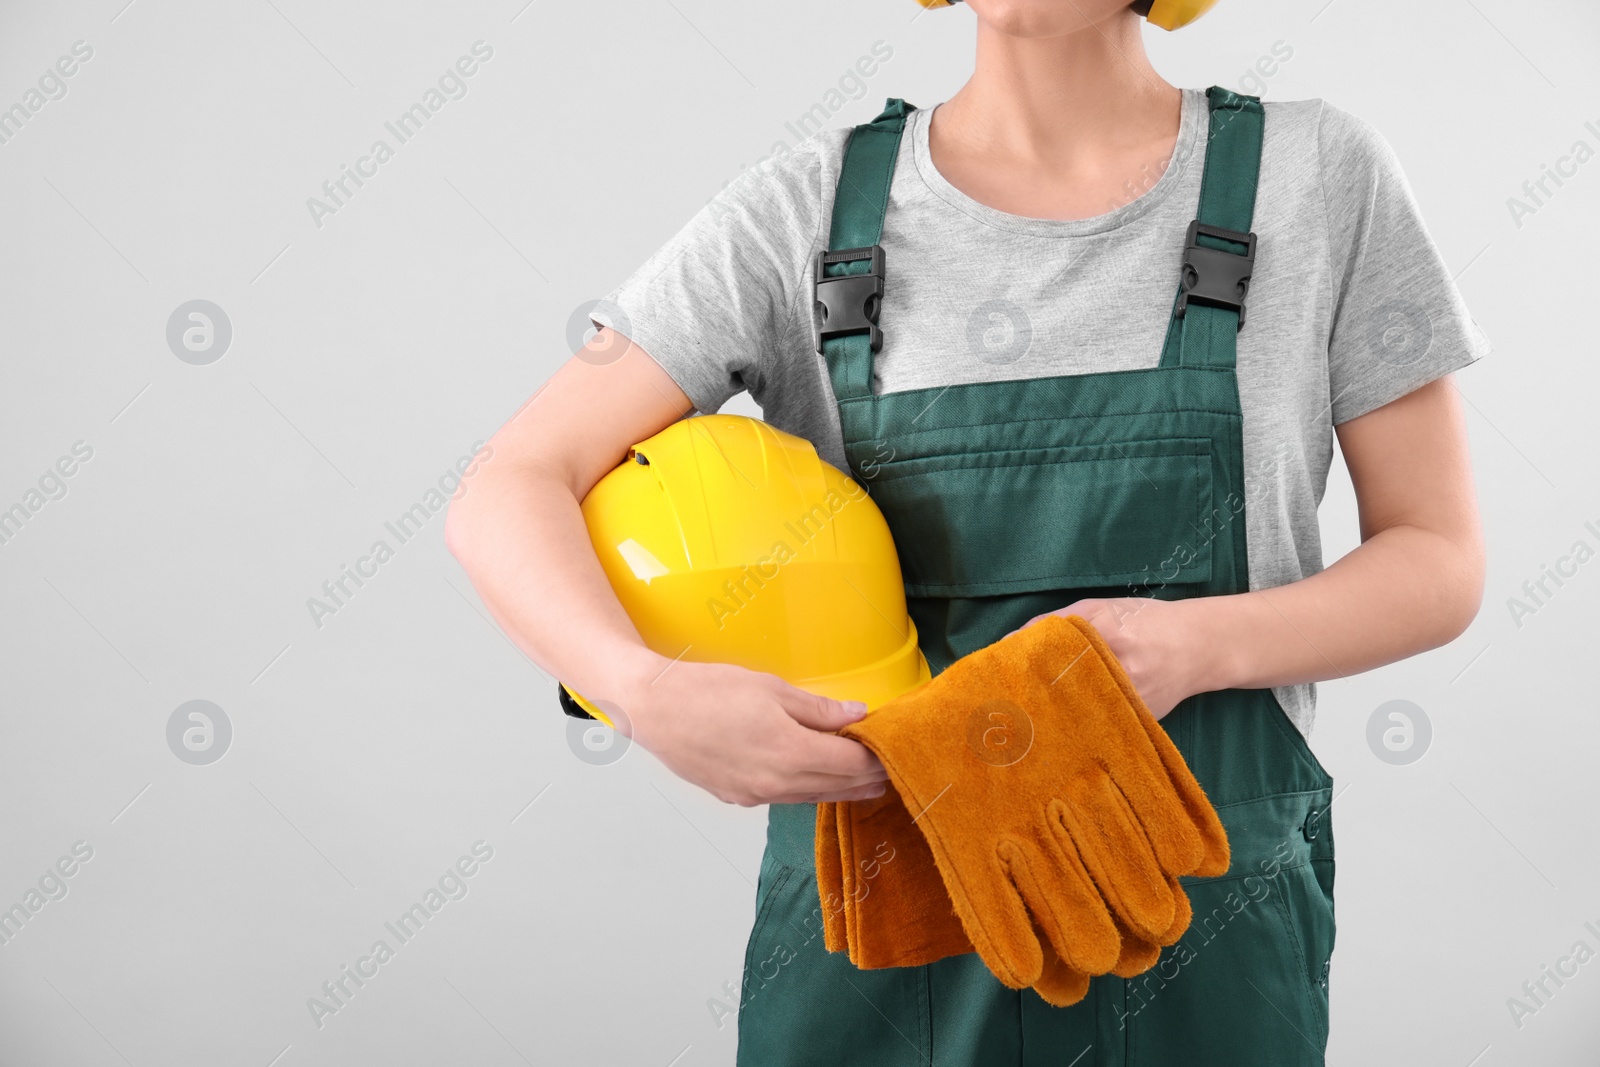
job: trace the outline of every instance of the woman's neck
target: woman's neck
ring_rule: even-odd
[[[1171,156],[1178,132],[1182,94],[1154,71],[1145,52],[1139,18],[1124,10],[1101,22],[1058,37],[1009,36],[979,21],[975,71],[966,85],[935,111],[929,134],[933,162],[948,181],[978,201],[1011,213],[1048,218],[1082,218],[1096,215],[1136,197],[1157,180]]]

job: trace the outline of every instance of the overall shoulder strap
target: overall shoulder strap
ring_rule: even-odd
[[[1256,240],[1251,230],[1258,183],[1265,114],[1259,99],[1214,87],[1208,90],[1209,128],[1197,217],[1189,226],[1183,256],[1180,284],[1161,359],[1162,367],[1191,366],[1230,368],[1236,364],[1238,332],[1246,322],[1245,303],[1253,268]]]
[[[847,145],[836,190],[827,249],[817,255],[814,273],[814,297],[820,324],[818,346],[825,359],[837,400],[870,396],[873,356],[882,345],[878,321],[884,289],[884,254],[880,243],[893,175],[906,119],[915,108],[901,99],[889,99],[883,112],[871,122],[854,128]]]

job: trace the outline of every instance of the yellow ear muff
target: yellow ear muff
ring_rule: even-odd
[[[1133,9],[1151,23],[1169,31],[1180,29],[1195,21],[1215,6],[1218,0],[1137,0],[1132,5]]]
[[[1136,0],[1130,5],[1132,9],[1153,24],[1170,31],[1181,28],[1195,21],[1215,6],[1218,0]],[[951,6],[961,0],[917,0],[925,9]]]

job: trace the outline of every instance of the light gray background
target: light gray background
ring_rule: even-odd
[[[710,0],[327,5],[297,0],[98,0],[0,5],[0,107],[10,107],[79,39],[95,54],[0,152],[0,509],[14,505],[80,439],[94,454],[0,551],[0,908],[17,901],[80,840],[94,855],[0,952],[0,1062],[9,1065],[730,1064],[735,1030],[707,1008],[739,981],[765,813],[721,806],[635,750],[604,766],[579,759],[546,677],[496,632],[442,543],[442,513],[405,545],[386,530],[568,357],[570,317],[636,267],[739,169],[756,161],[880,39],[895,55],[834,121],[867,119],[889,94],[925,104],[947,97],[970,67],[971,13],[923,13],[908,0],[757,4]],[[1506,200],[1581,139],[1600,149],[1600,11],[1580,0],[1232,0],[1182,35],[1148,32],[1157,67],[1176,84],[1234,86],[1280,40],[1295,52],[1264,84],[1269,99],[1322,96],[1374,123],[1398,150],[1438,243],[1496,353],[1461,376],[1492,555],[1483,613],[1448,649],[1323,688],[1313,747],[1337,779],[1339,945],[1334,958],[1332,1064],[1590,1064],[1600,1046],[1600,959],[1587,964],[1518,1028],[1506,1002],[1581,939],[1600,950],[1600,873],[1593,783],[1600,745],[1594,690],[1600,561],[1589,563],[1518,628],[1505,602],[1580,539],[1600,549],[1594,333],[1600,161],[1590,161],[1519,228]],[[320,230],[305,204],[479,39],[495,52],[453,100]],[[495,850],[454,900],[319,1029],[306,1005],[479,839]],[[216,302],[232,322],[231,348],[204,367],[180,361],[165,341],[168,316],[193,298]],[[234,732],[223,758],[203,767],[178,759],[166,740],[174,708],[198,698],[222,707]],[[1434,732],[1424,758],[1396,767],[1368,747],[1368,718],[1397,698],[1424,708]],[[396,552],[338,613],[315,625],[305,601],[382,537]],[[1357,543],[1349,480],[1336,471],[1322,515],[1329,560]]]

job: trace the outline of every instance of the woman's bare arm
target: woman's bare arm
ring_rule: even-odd
[[[1460,398],[1448,376],[1337,428],[1337,435],[1355,489],[1362,544],[1317,575],[1281,588],[1230,598],[1219,609],[1239,640],[1219,652],[1216,681],[1231,687],[1260,688],[1340,677],[1372,669],[1448,643],[1464,631],[1480,608],[1485,574],[1485,556]]]
[[[745,804],[864,797],[881,792],[885,775],[876,759],[861,745],[830,733],[860,716],[860,708],[803,692],[770,675],[719,665],[674,662],[647,649],[611,590],[590,543],[578,504],[599,479],[624,459],[630,447],[692,411],[692,404],[669,376],[639,347],[609,330],[598,333],[583,354],[569,361],[491,439],[493,458],[479,467],[447,516],[446,541],[500,626],[531,658],[584,694],[622,708],[620,727],[677,773],[729,802]]]
[[[1448,376],[1336,428],[1355,489],[1361,524],[1361,545],[1320,573],[1288,585],[1236,595],[1168,602],[1134,599],[1082,601],[1063,610],[1084,615],[1100,629],[1154,712],[1160,716],[1193,693],[1230,688],[1263,688],[1346,677],[1450,642],[1470,624],[1481,604],[1485,558],[1459,395]]]

